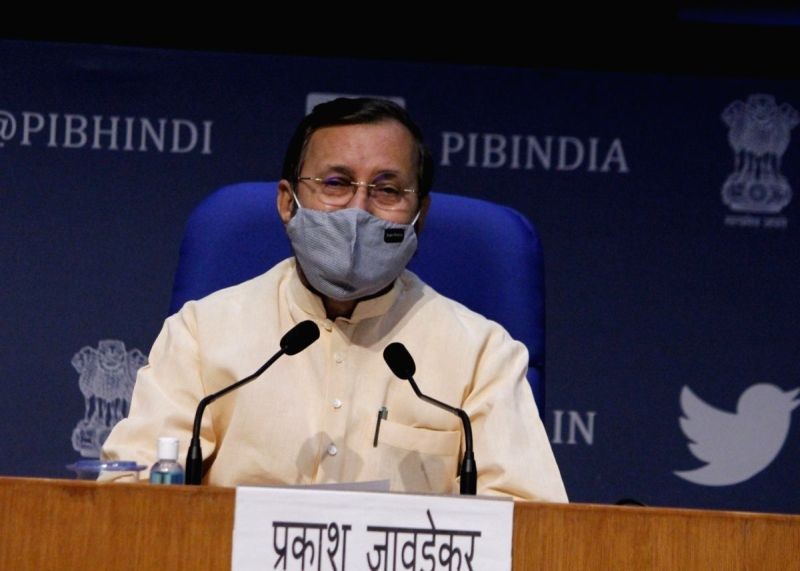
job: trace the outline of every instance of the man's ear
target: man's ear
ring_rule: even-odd
[[[422,200],[419,216],[414,226],[415,232],[418,236],[422,231],[423,227],[430,204],[430,194],[428,194]]]
[[[295,206],[291,184],[285,178],[279,181],[277,189],[277,207],[279,215],[285,226],[288,223],[294,212]]]

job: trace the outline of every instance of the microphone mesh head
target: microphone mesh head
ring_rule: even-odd
[[[412,378],[415,372],[415,364],[413,359],[403,344],[397,342],[393,342],[386,347],[383,354],[386,362],[389,367],[396,376],[405,380]]]
[[[280,342],[280,346],[286,355],[294,355],[302,351],[319,338],[319,327],[312,320],[306,320],[296,325],[284,335]]]

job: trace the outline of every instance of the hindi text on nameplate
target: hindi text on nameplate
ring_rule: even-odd
[[[494,498],[401,494],[285,488],[239,487],[237,491],[233,538],[232,570],[239,571],[271,569],[283,571],[355,571],[359,570],[384,571],[418,570],[435,571],[510,570],[513,514],[513,501],[506,499]]]

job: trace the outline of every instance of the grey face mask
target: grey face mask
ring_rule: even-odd
[[[287,225],[287,232],[300,267],[313,288],[326,297],[342,301],[354,300],[377,293],[392,283],[404,269],[416,250],[417,237],[413,226],[419,215],[409,224],[393,223],[374,216],[360,208],[350,208],[328,212],[320,211],[301,207],[298,202],[298,209]]]

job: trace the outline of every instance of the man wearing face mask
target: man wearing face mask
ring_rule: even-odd
[[[528,352],[499,325],[436,293],[407,270],[429,205],[433,163],[418,128],[401,107],[387,101],[372,99],[340,99],[317,106],[300,124],[288,146],[276,203],[295,254],[256,278],[188,304],[167,320],[151,351],[149,365],[139,371],[129,417],[115,427],[104,448],[104,457],[134,459],[151,466],[157,436],[177,436],[186,451],[198,400],[254,372],[275,349],[282,334],[308,318],[320,325],[321,339],[300,354],[279,360],[263,377],[213,403],[204,416],[201,433],[206,483],[219,485],[332,483],[388,479],[394,491],[459,493],[457,473],[462,446],[462,430],[459,418],[419,400],[407,384],[396,380],[381,356],[388,343],[403,342],[415,359],[422,391],[435,398],[466,410],[472,422],[478,472],[478,494],[503,494],[525,499],[567,501],[563,484],[525,376]]]

